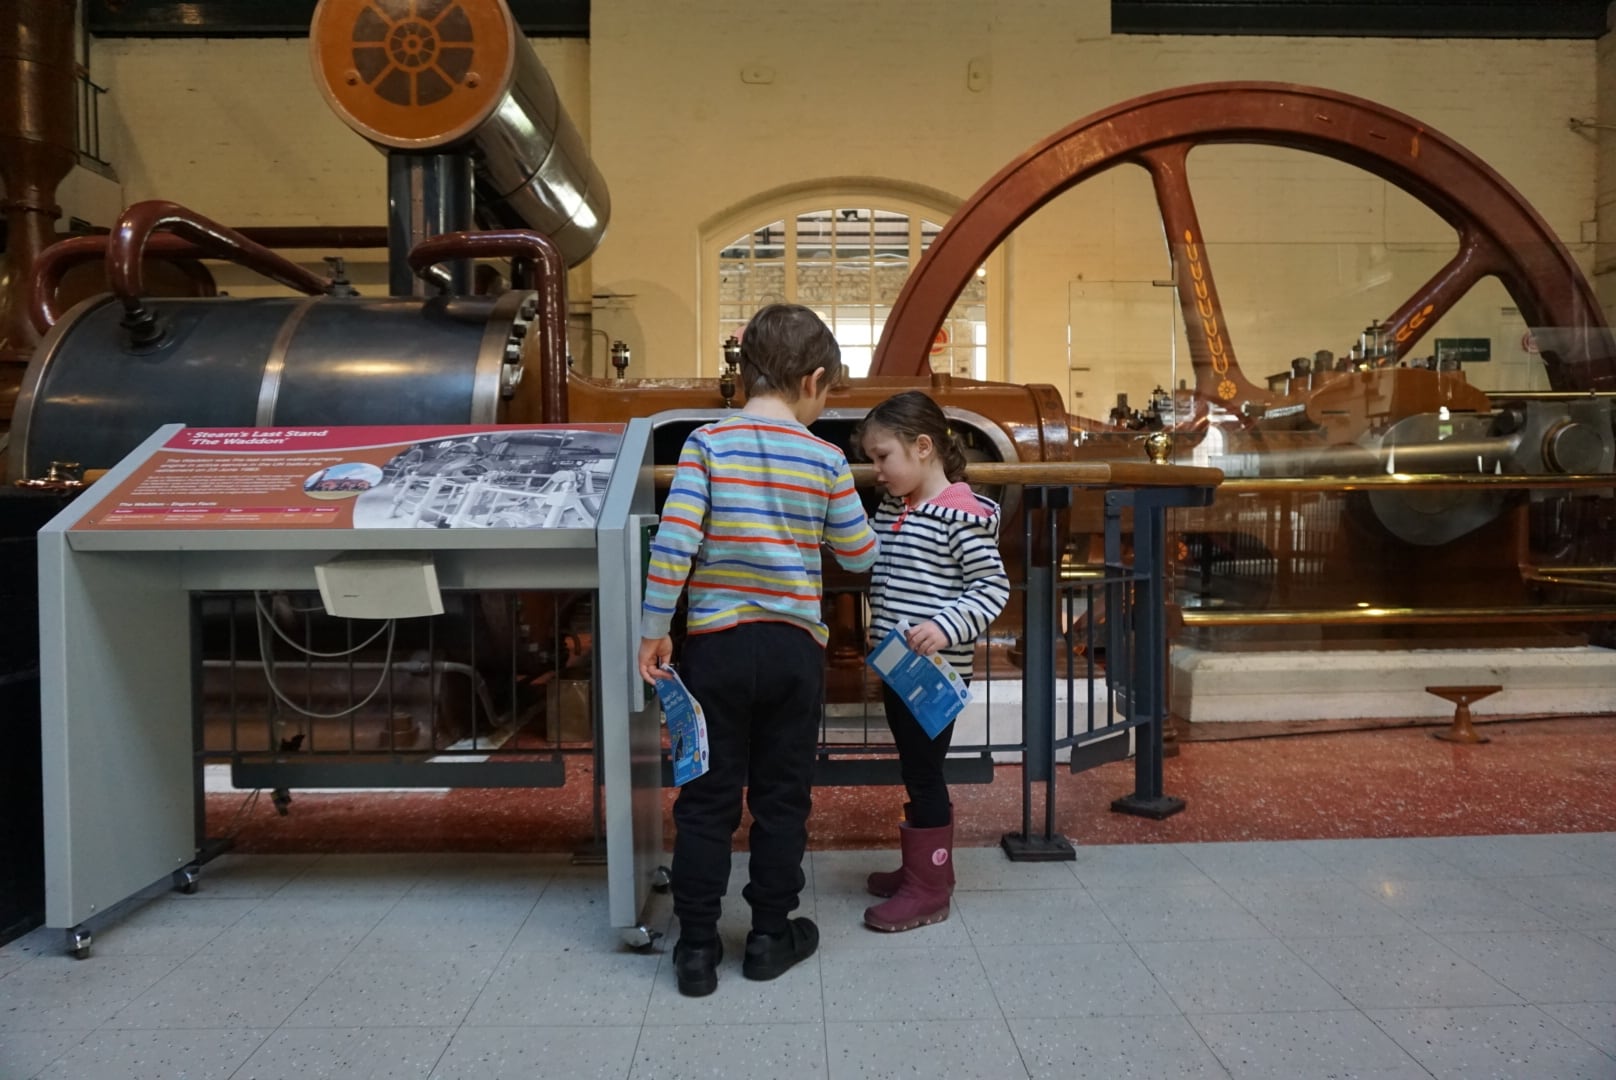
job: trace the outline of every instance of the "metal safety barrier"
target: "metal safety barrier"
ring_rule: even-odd
[[[391,624],[360,624],[326,615],[315,593],[211,593],[194,596],[199,714],[198,762],[227,762],[236,787],[269,790],[283,814],[298,788],[553,787],[568,783],[567,761],[598,757],[600,719],[592,690],[600,667],[591,644],[599,638],[592,593],[445,593],[446,614]],[[1012,859],[1071,858],[1071,845],[1056,833],[1056,764],[1074,771],[1135,755],[1135,790],[1114,804],[1117,811],[1164,818],[1184,805],[1162,791],[1162,746],[1166,717],[1166,510],[1208,504],[1219,475],[1212,470],[1129,464],[1075,463],[1066,465],[974,466],[970,478],[979,485],[1014,484],[1022,511],[1000,543],[1013,579],[1011,607],[979,649],[971,703],[960,717],[945,771],[951,783],[991,783],[998,763],[1021,763],[1022,821],[1003,841]],[[866,582],[850,577],[826,587],[827,620],[834,628],[814,783],[823,786],[900,784],[898,763],[882,710],[878,677],[865,665]],[[1074,490],[1103,489],[1105,562],[1095,566],[1074,565],[1064,556]],[[1043,827],[1034,827],[1034,794],[1042,787]],[[597,827],[603,792],[594,785]]]

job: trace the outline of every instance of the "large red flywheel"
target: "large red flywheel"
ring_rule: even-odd
[[[1225,321],[1184,164],[1195,146],[1234,143],[1275,145],[1328,156],[1371,172],[1407,192],[1452,225],[1458,236],[1458,254],[1385,318],[1393,359],[1407,352],[1468,290],[1486,277],[1498,277],[1535,333],[1551,384],[1557,390],[1616,390],[1616,345],[1590,284],[1548,224],[1503,177],[1462,146],[1399,111],[1335,91],[1282,83],[1230,82],[1189,86],[1142,96],[1081,119],[1020,155],[979,189],[953,217],[916,266],[894,305],[872,364],[871,375],[912,375],[927,372],[930,345],[954,302],[985,258],[1022,222],[1066,189],[1121,163],[1140,165],[1150,173],[1167,238],[1181,257],[1175,258],[1175,280],[1200,396],[1230,405],[1267,402],[1272,396],[1242,375]]]

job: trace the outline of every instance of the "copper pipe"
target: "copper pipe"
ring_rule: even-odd
[[[55,0],[0,0],[0,213],[6,222],[8,278],[0,282],[0,425],[9,420],[23,369],[38,340],[27,311],[29,270],[35,258],[53,240],[53,222],[62,215],[56,190],[76,162],[74,142],[74,22],[78,5]]]
[[[1399,473],[1359,477],[1337,476],[1240,478],[1224,481],[1221,492],[1234,495],[1287,492],[1338,492],[1388,490],[1541,489],[1567,490],[1616,487],[1616,474],[1557,474],[1535,475],[1461,474],[1403,474]]]
[[[1508,402],[1516,400],[1551,401],[1584,401],[1616,398],[1616,391],[1581,390],[1573,391],[1531,390],[1527,391],[1485,391],[1488,398],[1495,402]]]
[[[40,334],[46,333],[64,314],[57,306],[57,295],[63,276],[76,265],[105,260],[109,241],[108,235],[91,235],[63,239],[47,248],[35,259],[31,275],[28,310],[33,325]],[[205,253],[195,245],[171,234],[158,234],[148,241],[145,254],[148,258],[175,259],[202,258]]]
[[[239,233],[175,203],[162,200],[148,200],[128,207],[112,232],[107,250],[109,287],[125,308],[124,326],[137,344],[151,344],[163,335],[155,315],[144,305],[144,284],[141,260],[152,233],[162,228],[196,244],[209,255],[242,265],[275,281],[312,296],[326,293],[329,282]]]
[[[499,230],[495,231],[446,233],[421,241],[409,253],[408,264],[416,274],[432,282],[429,272],[438,263],[454,259],[509,258],[515,264],[528,263],[535,273],[534,287],[538,295],[537,316],[539,322],[541,391],[540,415],[542,423],[564,423],[567,419],[567,365],[565,263],[557,247],[547,236],[528,230]],[[513,266],[513,283],[518,274]]]
[[[28,312],[33,326],[42,335],[64,314],[57,306],[57,293],[62,277],[76,265],[106,258],[110,233],[99,232],[61,240],[47,248],[35,261],[29,288]],[[271,226],[242,228],[236,231],[248,239],[271,248],[317,250],[334,250],[352,248],[385,248],[388,244],[386,227],[358,226]],[[202,259],[210,256],[207,251],[177,236],[159,233],[148,239],[145,256],[166,259]]]
[[[1527,570],[1522,574],[1526,580],[1597,592],[1616,593],[1616,581],[1599,580],[1572,573],[1556,573],[1532,570]]]
[[[1225,609],[1216,611],[1187,609],[1181,612],[1185,626],[1325,625],[1368,623],[1395,624],[1426,624],[1603,621],[1616,620],[1616,605],[1533,605],[1518,607],[1383,607],[1316,609],[1287,609],[1236,611]]]

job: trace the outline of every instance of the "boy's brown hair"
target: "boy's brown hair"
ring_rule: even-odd
[[[831,331],[813,311],[798,304],[771,304],[755,313],[742,334],[740,359],[742,382],[748,396],[771,393],[793,402],[799,397],[802,380],[821,367],[826,372],[820,385],[834,387],[841,381],[843,370],[839,345]]]

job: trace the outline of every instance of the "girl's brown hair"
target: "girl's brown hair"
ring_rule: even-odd
[[[921,435],[928,436],[940,457],[947,479],[952,483],[963,481],[967,462],[962,444],[953,433],[946,415],[930,397],[919,391],[906,391],[884,401],[870,410],[854,432],[854,444],[861,451],[865,433],[872,428],[879,428],[891,433],[912,447]]]

